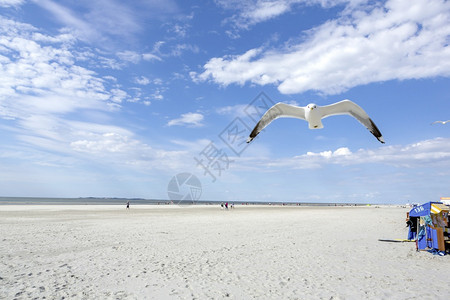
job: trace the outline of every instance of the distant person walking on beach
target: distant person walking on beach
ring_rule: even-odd
[[[225,205],[226,210],[228,210],[228,202],[226,202]]]
[[[126,209],[129,209],[129,204],[130,204],[128,200],[126,204]]]

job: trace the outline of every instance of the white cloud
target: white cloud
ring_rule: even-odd
[[[74,56],[70,50],[70,45],[66,44],[67,39],[63,36],[59,42],[58,36],[46,40],[52,43],[43,42],[42,37],[36,41],[32,39],[37,36],[33,27],[0,18],[2,39],[0,41],[0,54],[3,58],[0,70],[0,109],[3,115],[19,118],[34,114],[57,113],[66,113],[85,108],[108,110],[107,103],[115,97],[114,93],[108,89],[104,80],[98,77],[96,73],[88,69],[76,65]]]
[[[110,75],[106,76],[103,76],[103,78],[112,82],[117,82],[117,78],[112,76],[108,76]]]
[[[162,61],[162,58],[174,57],[178,57],[182,55],[186,52],[191,52],[196,54],[200,52],[200,48],[195,44],[181,43],[177,43],[175,44],[164,41],[157,41],[154,45],[151,53],[144,54],[145,58],[150,61],[155,60]],[[183,39],[175,39],[172,41],[178,41]]]
[[[47,10],[51,13],[61,22],[73,29],[74,34],[78,36],[80,39],[87,40],[102,40],[101,34],[97,31],[95,26],[82,19],[77,16],[69,9],[62,5],[49,0],[43,0],[39,1],[33,1],[38,5],[42,6],[43,8]]]
[[[234,20],[235,24],[239,27],[246,27],[274,18],[291,10],[291,6],[296,2],[305,2],[303,1],[252,1],[252,5],[247,7],[241,11],[239,15],[235,16]]]
[[[33,153],[40,152],[39,164],[53,167],[58,165],[57,155],[72,157],[71,163],[89,160],[110,165],[120,165],[142,170],[152,168],[164,170],[186,165],[185,159],[186,151],[168,151],[153,148],[136,138],[132,132],[119,126],[98,123],[109,123],[115,119],[111,117],[98,117],[107,114],[111,109],[120,109],[119,103],[131,98],[128,93],[119,88],[115,77],[100,76],[95,72],[77,65],[77,59],[72,50],[72,39],[62,36],[45,36],[38,34],[37,29],[29,25],[15,22],[0,17],[0,62],[0,117],[8,120],[8,126],[3,126],[2,130],[8,131],[27,154],[23,156],[23,160],[34,159]],[[197,126],[202,121],[188,116],[185,121]],[[85,55],[83,61],[88,65],[96,56]],[[149,105],[151,101],[145,100],[143,105]],[[72,121],[79,118],[84,121]],[[161,83],[157,79],[155,84]]]
[[[70,143],[70,147],[77,151],[92,153],[117,152],[128,153],[132,149],[137,147],[139,143],[135,140],[130,140],[127,136],[123,136],[119,134],[112,132],[101,134],[97,134],[91,137],[92,139],[77,140]]]
[[[150,96],[151,99],[158,100],[162,100],[164,99],[164,95],[163,94],[167,89],[166,87],[162,86],[161,87],[158,83],[154,82],[155,85],[159,85],[158,86],[153,92]]]
[[[177,36],[182,38],[186,37],[188,27],[190,26],[186,25],[175,24],[170,30],[170,31],[175,33]]]
[[[325,151],[318,153],[311,152],[307,152],[306,157],[312,158],[313,157],[318,157],[327,159],[334,158],[342,156],[350,155],[352,154],[350,150],[348,148],[344,147],[343,148],[339,148],[336,150],[332,152],[333,151]]]
[[[158,61],[162,61],[162,59],[156,55],[149,53],[140,54],[140,53],[134,51],[126,50],[127,51],[122,51],[117,53],[117,57],[121,60],[127,62],[135,64],[137,64],[143,60],[146,61],[153,61],[157,60]]]
[[[141,77],[136,77],[134,78],[134,82],[140,85],[146,85],[153,84],[157,86],[162,86],[164,83],[162,79],[158,78],[156,78],[152,80],[145,76],[139,76]],[[161,89],[163,89],[162,87]]]
[[[349,148],[339,148],[333,151],[329,150],[318,152],[311,152],[290,158],[281,158],[277,159],[271,158],[257,158],[249,159],[248,163],[266,168],[268,167],[276,169],[310,169],[321,168],[331,164],[346,166],[368,164],[380,164],[403,168],[420,168],[424,166],[433,167],[450,167],[450,138],[436,138],[434,139],[421,141],[416,143],[404,146],[385,146],[375,149],[360,149],[353,153]],[[246,163],[244,159],[240,164]]]
[[[96,155],[104,156],[102,152],[121,152],[118,150],[125,149],[136,148],[139,142],[131,137],[134,135],[129,131],[120,127],[112,125],[104,125],[90,122],[72,121],[66,120],[54,114],[35,114],[18,120],[15,128],[16,138],[21,141],[33,146],[34,150],[40,149],[46,152],[46,157],[56,157],[50,153],[63,154],[69,154],[75,162],[77,158],[74,152],[82,152],[90,154],[89,159],[95,159]],[[46,160],[42,158],[44,164]]]
[[[128,94],[124,91],[119,89],[111,89],[111,101],[115,102],[116,103],[120,103],[127,98],[128,98]]]
[[[101,124],[90,122],[66,120],[55,115],[34,115],[27,118],[23,118],[17,121],[17,126],[13,129],[18,140],[24,145],[31,145],[31,148],[20,147],[21,155],[14,155],[15,159],[23,161],[29,161],[43,165],[57,167],[72,167],[90,161],[107,166],[124,167],[144,172],[153,169],[170,172],[189,167],[189,160],[185,159],[191,149],[175,151],[170,151],[154,148],[136,138],[132,132],[119,126]],[[18,150],[5,151],[11,146],[6,146],[0,153],[0,158],[17,152]],[[16,149],[17,145],[11,148]]]
[[[247,112],[246,114],[246,109],[248,109],[249,104],[245,105],[243,104],[239,104],[237,105],[220,107],[216,109],[216,112],[221,115],[229,115],[232,117],[248,117]]]
[[[163,100],[164,98],[164,97],[159,90],[157,90],[151,95],[151,99],[152,98],[156,100]]]
[[[255,9],[244,15],[247,18],[253,22],[258,23],[270,19],[274,17],[282,14],[290,10],[290,3],[287,1],[270,1],[266,2],[258,1]]]
[[[272,1],[250,0],[233,1],[221,0],[215,0],[216,3],[223,8],[236,11],[238,13],[227,20],[227,22],[232,22],[236,26],[240,28],[246,28],[257,23],[273,18],[290,10],[290,6],[295,2],[305,2],[301,0],[300,1],[278,0]]]
[[[189,44],[176,44],[172,49],[169,55],[170,56],[181,56],[184,52],[189,51],[193,53],[199,53],[199,51],[200,51],[198,46]]]
[[[180,118],[174,119],[169,121],[167,125],[170,126],[176,126],[174,125],[183,126],[198,127],[203,126],[202,122],[204,118],[203,114],[188,112],[190,113],[182,114]]]
[[[118,52],[117,55],[121,60],[122,60],[136,64],[140,62],[142,58],[142,55],[136,52],[127,50],[127,51]]]
[[[155,78],[153,81],[154,84],[157,85],[162,85],[163,84],[163,80],[159,78]]]
[[[216,0],[217,5],[225,9],[234,11],[237,13],[225,21],[230,24],[239,29],[247,29],[251,26],[275,18],[292,10],[299,5],[320,5],[323,7],[328,7],[335,6],[339,4],[346,3],[350,6],[354,6],[361,2],[366,2],[363,0]],[[229,31],[230,36],[237,33]]]
[[[147,85],[151,82],[150,81],[147,77],[143,76],[139,77],[136,77],[135,80],[136,83],[142,85]]]
[[[161,53],[161,48],[167,43],[164,41],[159,41],[155,42],[155,43],[153,47],[153,52],[156,53]]]
[[[156,60],[158,61],[162,61],[162,59],[156,55],[149,53],[144,53],[142,56],[143,60],[148,61],[152,61]]]
[[[277,85],[280,92],[285,94],[300,93],[309,90],[314,90],[326,94],[337,94],[355,86],[381,81],[425,78],[450,75],[450,47],[448,47],[448,37],[450,33],[450,5],[449,1],[433,0],[392,0],[386,2],[384,6],[368,7],[357,6],[353,9],[348,5],[341,18],[327,22],[309,31],[304,42],[280,49],[253,48],[241,55],[218,57],[210,59],[204,66],[204,73],[190,75],[196,80],[211,80],[222,85],[228,85],[233,83],[244,84],[248,82],[261,85],[272,84]]]
[[[269,108],[276,103],[271,100],[266,103],[264,103],[265,107],[259,107],[252,104],[240,104],[229,106],[220,107],[216,109],[216,112],[221,115],[229,115],[233,117],[248,118],[260,118],[268,108]],[[299,106],[298,102],[294,100],[287,100],[282,103]]]
[[[0,0],[0,7],[7,7],[5,8],[12,7],[17,7],[22,5],[25,1],[26,0]]]
[[[118,37],[121,42],[134,40],[134,35],[145,29],[140,25],[144,23],[146,18],[159,18],[176,13],[178,10],[176,3],[172,0],[166,1],[136,1],[130,4],[115,0],[78,1],[73,5],[78,10],[72,10],[61,1],[41,0],[34,0],[35,3],[51,13],[57,21],[69,28],[79,39],[102,46],[114,44]],[[82,14],[77,12],[82,10]]]

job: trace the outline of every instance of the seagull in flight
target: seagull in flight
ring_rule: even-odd
[[[446,120],[448,121],[436,121],[430,124],[433,124],[431,125],[438,123],[440,123],[444,125],[449,122],[450,122],[450,120]]]
[[[349,100],[344,100],[336,103],[324,106],[319,106],[313,103],[309,104],[305,107],[290,105],[280,102],[271,107],[262,117],[256,125],[247,140],[247,143],[251,142],[259,133],[275,119],[284,117],[291,118],[296,118],[306,120],[309,124],[309,129],[319,129],[323,128],[322,119],[334,115],[349,115],[355,118],[371,132],[381,143],[385,143],[382,134],[374,123],[363,109],[355,103]]]

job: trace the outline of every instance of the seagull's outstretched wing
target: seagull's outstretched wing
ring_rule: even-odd
[[[274,120],[281,117],[286,117],[297,118],[305,120],[305,108],[301,107],[290,105],[283,103],[277,103],[268,110],[262,117],[256,125],[252,131],[248,139],[247,138],[247,143],[251,142],[262,130]]]
[[[352,116],[358,120],[362,124],[382,143],[385,143],[383,137],[381,133],[375,124],[363,109],[355,103],[349,100],[344,100],[339,102],[329,105],[321,107],[323,114],[322,118],[334,115],[338,115],[347,114]]]

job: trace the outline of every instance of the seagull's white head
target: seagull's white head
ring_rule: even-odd
[[[322,116],[319,108],[316,104],[312,103],[311,103],[306,106],[305,113],[305,117],[306,121],[308,121],[310,130],[311,129],[318,129],[323,128],[323,125],[321,121]]]
[[[307,105],[307,109],[309,109],[311,111],[317,108],[317,105],[313,103],[311,103]]]

